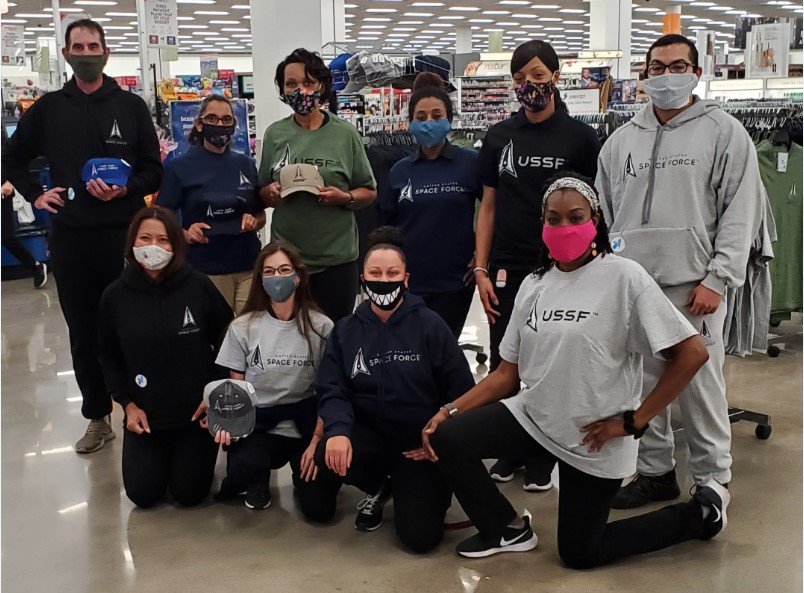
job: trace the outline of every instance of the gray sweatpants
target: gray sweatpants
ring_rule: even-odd
[[[732,458],[730,453],[731,439],[731,427],[729,422],[725,380],[723,372],[725,357],[723,334],[727,305],[724,298],[715,314],[693,317],[685,303],[696,284],[662,288],[665,294],[701,334],[709,353],[709,360],[699,371],[678,398],[682,421],[690,452],[689,466],[695,482],[698,486],[712,478],[722,484],[730,483]],[[674,469],[674,437],[670,422],[670,406],[651,421],[647,431],[640,441],[637,469],[640,475],[655,476],[664,474]],[[664,362],[646,357],[644,361],[643,399],[655,386],[664,368]]]

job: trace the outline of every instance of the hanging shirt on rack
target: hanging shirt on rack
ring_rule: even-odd
[[[408,268],[411,273],[410,290],[420,296],[464,290],[464,277],[474,251],[474,234],[473,225],[476,201],[483,195],[477,168],[477,153],[470,149],[457,148],[447,141],[440,155],[435,160],[428,160],[419,150],[398,162],[391,170],[386,191],[379,196],[378,207],[386,215],[388,223],[397,226],[404,235]]]
[[[802,147],[794,143],[788,151],[786,146],[775,146],[769,141],[764,141],[757,146],[757,153],[761,176],[769,198],[776,223],[778,240],[774,247],[775,259],[770,265],[771,280],[773,289],[771,312],[787,312],[802,309],[802,283],[804,279],[802,272],[802,259],[804,255],[801,240],[803,228],[802,221]]]
[[[491,267],[527,272],[536,266],[537,255],[541,246],[541,192],[546,181],[560,170],[573,171],[591,178],[595,178],[600,147],[596,132],[589,126],[559,110],[546,121],[535,124],[528,121],[523,108],[512,117],[491,127],[480,152],[479,167],[482,185],[496,189],[493,243],[491,257]]]

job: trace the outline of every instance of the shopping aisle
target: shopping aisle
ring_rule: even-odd
[[[120,472],[122,425],[118,406],[113,421],[119,437],[98,453],[84,457],[74,454],[72,444],[85,423],[80,413],[80,395],[70,370],[68,339],[53,287],[34,292],[26,279],[2,284],[2,538],[6,544],[2,559],[2,587],[9,591],[83,593],[182,591],[218,587],[233,591],[455,592],[563,591],[744,592],[766,591],[771,580],[773,593],[800,592],[802,560],[801,523],[802,409],[801,342],[786,340],[787,351],[774,360],[760,355],[747,359],[728,358],[726,370],[731,405],[771,414],[774,428],[771,440],[760,442],[754,436],[754,424],[734,424],[732,503],[727,530],[713,542],[695,542],[590,572],[569,571],[559,564],[555,541],[557,492],[525,495],[519,479],[502,486],[517,506],[530,509],[541,543],[536,552],[471,561],[457,557],[452,549],[468,532],[450,532],[435,553],[421,557],[400,550],[389,521],[376,533],[359,533],[352,528],[354,506],[361,498],[354,489],[345,488],[339,500],[336,526],[317,527],[304,523],[294,505],[288,469],[278,472],[279,491],[270,510],[259,512],[247,511],[240,502],[204,505],[190,510],[163,505],[151,510],[136,510],[123,494]],[[475,327],[482,344],[489,333],[475,301],[467,326]],[[773,333],[789,333],[801,328],[787,321]],[[389,504],[386,519],[394,512]]]

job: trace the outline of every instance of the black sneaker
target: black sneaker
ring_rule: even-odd
[[[521,528],[506,527],[505,531],[499,539],[489,539],[481,537],[479,533],[461,542],[456,548],[457,553],[462,556],[470,558],[481,558],[504,552],[524,552],[534,549],[538,544],[538,537],[532,530],[530,524],[531,516],[526,510],[523,516],[525,525]]]
[[[246,494],[244,503],[247,508],[255,510],[261,510],[267,508],[271,505],[271,494],[267,480],[260,483],[248,487]]]
[[[662,476],[651,477],[640,475],[627,485],[620,488],[612,502],[612,508],[619,509],[630,509],[640,507],[650,502],[674,500],[680,496],[681,492],[675,476],[675,471],[673,470]]]
[[[387,480],[378,494],[372,495],[367,495],[357,506],[358,512],[355,519],[355,528],[360,531],[373,531],[379,528],[383,522],[383,510],[385,505],[391,497],[390,481]]]
[[[524,467],[520,461],[511,459],[498,459],[496,463],[489,470],[490,477],[497,482],[507,482],[512,480],[516,472],[522,470]]]
[[[230,478],[225,476],[221,483],[219,491],[213,496],[213,500],[221,501],[230,500],[247,493],[247,489]]]
[[[529,492],[543,492],[552,489],[552,467],[544,467],[544,463],[533,463],[534,467],[530,467],[526,464],[524,484],[523,489]]]
[[[38,289],[42,288],[46,285],[48,277],[47,273],[48,269],[46,263],[37,263],[35,267],[34,266],[33,281],[34,287]]]
[[[699,486],[693,496],[693,500],[697,502],[703,507],[707,507],[711,510],[704,521],[704,525],[700,539],[705,540],[711,539],[726,527],[727,523],[727,508],[730,502],[731,497],[728,489],[714,480],[710,480],[705,485]]]

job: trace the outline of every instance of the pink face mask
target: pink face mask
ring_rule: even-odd
[[[594,221],[590,220],[583,224],[557,227],[543,226],[542,238],[549,251],[552,258],[558,262],[567,263],[577,260],[584,254],[596,237],[597,231]]]

